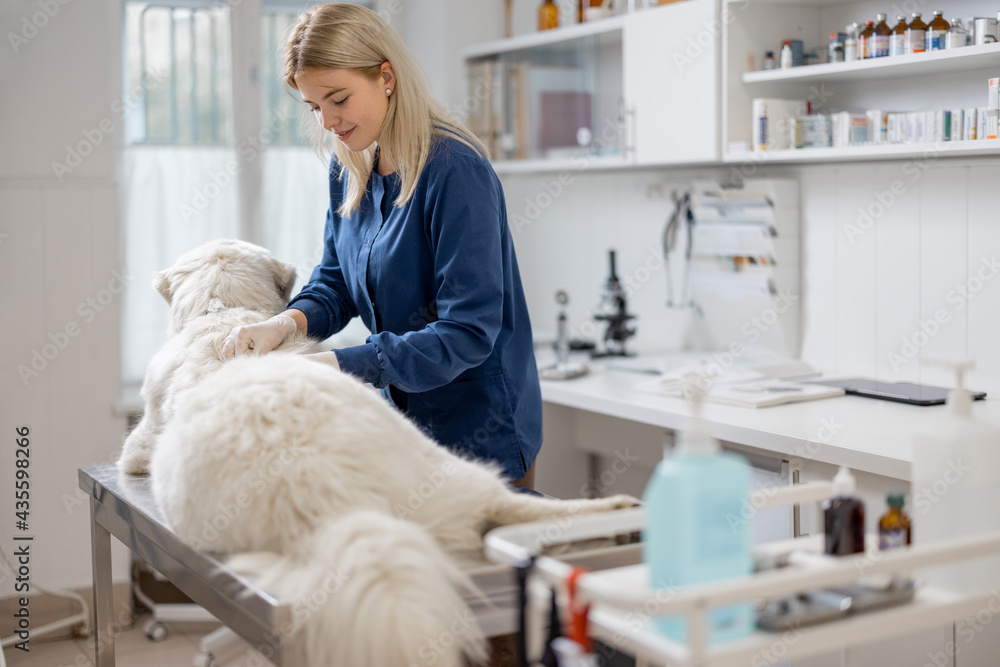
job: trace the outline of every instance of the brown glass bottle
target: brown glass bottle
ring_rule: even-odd
[[[904,16],[897,16],[898,23],[893,27],[890,37],[890,56],[896,56],[907,54],[906,43],[906,35],[907,23]]]
[[[879,550],[885,550],[911,544],[911,523],[909,518],[903,511],[904,497],[903,493],[889,493],[887,500],[890,509],[879,519]]]
[[[833,497],[823,503],[825,542],[825,553],[838,556],[865,552],[864,536],[865,524],[865,513],[863,501],[855,496],[856,482],[849,469],[841,466],[833,479]]]
[[[943,19],[941,11],[934,11],[934,17],[928,26],[926,32],[926,51],[946,50],[947,46],[947,34],[951,27],[947,20]]]
[[[873,57],[873,43],[874,25],[872,21],[865,21],[865,26],[859,35],[858,45],[860,59],[865,59]]]
[[[868,57],[888,57],[890,48],[890,38],[892,31],[886,23],[886,15],[882,13],[878,13],[873,29],[873,34],[871,40],[873,53]]]
[[[913,19],[907,27],[907,53],[923,53],[926,49],[926,32],[927,26],[921,19],[921,13],[912,13]]]
[[[545,0],[539,8],[538,21],[538,30],[544,30],[553,29],[558,27],[558,8],[553,0]]]

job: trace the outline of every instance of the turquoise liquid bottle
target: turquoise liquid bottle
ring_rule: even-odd
[[[743,512],[743,507],[752,487],[752,474],[749,464],[740,456],[720,451],[719,443],[710,434],[706,424],[700,417],[700,401],[695,396],[689,428],[680,435],[674,455],[659,464],[644,493],[647,515],[644,536],[644,559],[650,568],[650,586],[654,589],[671,589],[746,576],[752,572],[751,527]],[[754,629],[753,603],[749,602],[711,610],[708,615],[708,637],[711,644],[745,637]],[[666,637],[679,642],[687,642],[687,620],[685,616],[654,616],[655,628]]]

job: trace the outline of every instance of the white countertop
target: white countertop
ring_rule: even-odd
[[[946,406],[918,406],[847,395],[836,397],[754,409],[713,403],[704,404],[704,415],[716,437],[722,440],[788,456],[832,464],[909,481],[913,436],[935,428],[941,422]],[[682,399],[636,391],[636,386],[649,380],[652,375],[607,369],[608,361],[592,363],[591,374],[568,381],[542,380],[542,397],[546,402],[674,430],[684,428],[690,408]],[[989,396],[984,400],[974,402],[974,416],[1000,424],[1000,400]]]

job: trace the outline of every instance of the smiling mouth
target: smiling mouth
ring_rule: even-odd
[[[342,133],[335,133],[338,138],[342,140],[346,138],[352,133],[355,128],[352,128],[352,129]]]

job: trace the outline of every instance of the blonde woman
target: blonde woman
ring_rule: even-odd
[[[339,331],[358,315],[372,332],[364,344],[314,355],[380,388],[384,396],[447,448],[500,464],[508,477],[529,488],[533,487],[533,462],[542,444],[541,400],[529,319],[507,219],[503,190],[480,141],[433,99],[419,65],[392,29],[376,13],[354,4],[332,3],[311,8],[292,31],[285,48],[284,80],[312,109],[320,128],[336,135],[330,167],[331,206],[326,219],[324,256],[309,282],[280,315],[259,324],[234,329],[225,342],[223,356],[267,353],[295,329],[321,340]]]

